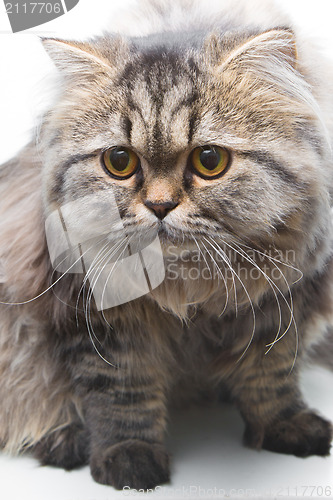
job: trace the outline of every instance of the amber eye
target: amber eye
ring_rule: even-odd
[[[125,147],[115,147],[109,149],[103,153],[103,163],[108,172],[113,176],[119,179],[126,179],[132,176],[137,170],[140,164],[140,161],[138,157],[134,152],[129,149]]]
[[[225,149],[218,146],[208,146],[199,147],[193,150],[190,157],[192,168],[196,171],[194,172],[204,178],[209,179],[217,177],[223,173],[226,169],[229,164],[230,160],[230,155],[229,151]]]

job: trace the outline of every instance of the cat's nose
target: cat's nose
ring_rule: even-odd
[[[173,209],[180,203],[171,201],[163,202],[153,202],[147,199],[144,203],[147,208],[151,209],[160,220],[161,220]]]

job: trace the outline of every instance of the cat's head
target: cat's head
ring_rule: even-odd
[[[44,174],[44,203],[47,216],[63,206],[73,207],[67,211],[84,240],[89,238],[119,230],[142,237],[151,231],[160,238],[165,256],[170,246],[190,249],[205,248],[213,254],[228,244],[234,249],[251,247],[264,251],[270,246],[286,251],[292,249],[296,251],[298,265],[313,251],[327,229],[329,206],[325,160],[327,147],[318,107],[308,82],[302,74],[305,70],[298,58],[295,39],[291,30],[279,28],[261,33],[194,34],[150,36],[139,39],[124,39],[107,36],[84,43],[45,39],[43,44],[62,75],[63,91],[58,103],[47,115],[42,131],[42,148],[45,161]]]

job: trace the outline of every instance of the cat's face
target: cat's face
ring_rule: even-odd
[[[170,244],[194,249],[198,242],[213,249],[213,244],[244,244],[264,248],[271,244],[284,249],[296,248],[310,227],[318,226],[319,206],[329,202],[318,193],[323,192],[324,178],[320,168],[323,140],[310,93],[297,72],[293,38],[289,31],[274,31],[240,40],[236,37],[225,41],[210,36],[199,50],[140,49],[122,42],[106,39],[90,44],[69,44],[56,41],[45,41],[45,46],[64,75],[66,89],[59,103],[49,115],[43,131],[43,143],[45,158],[44,189],[47,214],[73,200],[99,200],[100,205],[97,211],[86,201],[81,211],[71,214],[82,233],[89,229],[94,237],[109,219],[111,211],[109,199],[113,198],[126,232],[143,235],[152,229],[158,235],[166,253]]]

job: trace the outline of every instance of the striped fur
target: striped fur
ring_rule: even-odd
[[[16,452],[31,448],[42,463],[71,468],[89,462],[95,480],[117,487],[149,488],[169,480],[169,459],[163,445],[169,404],[185,403],[201,395],[217,399],[222,383],[246,421],[244,440],[247,445],[300,456],[328,454],[332,435],[331,424],[306,407],[298,386],[299,368],[310,352],[320,353],[320,343],[331,327],[333,318],[332,199],[333,188],[331,147],[333,130],[330,74],[317,53],[272,6],[254,0],[239,2],[239,11],[226,0],[212,2],[209,17],[204,1],[147,0],[127,16],[124,30],[118,22],[119,33],[83,42],[44,39],[43,44],[62,76],[62,92],[56,105],[44,117],[39,138],[0,169],[0,301],[0,377],[0,441],[8,452]],[[79,277],[67,273],[45,294],[55,276],[49,260],[44,231],[44,219],[61,205],[93,193],[104,199],[114,192],[126,230],[142,234],[159,223],[149,204],[168,203],[174,207],[159,227],[166,272],[164,283],[144,297],[100,313],[92,302],[87,313]],[[213,143],[231,151],[231,164],[222,177],[207,181],[195,174],[188,161],[193,148]],[[137,174],[123,181],[112,179],[101,166],[101,152],[117,144],[134,149],[142,161]]]

